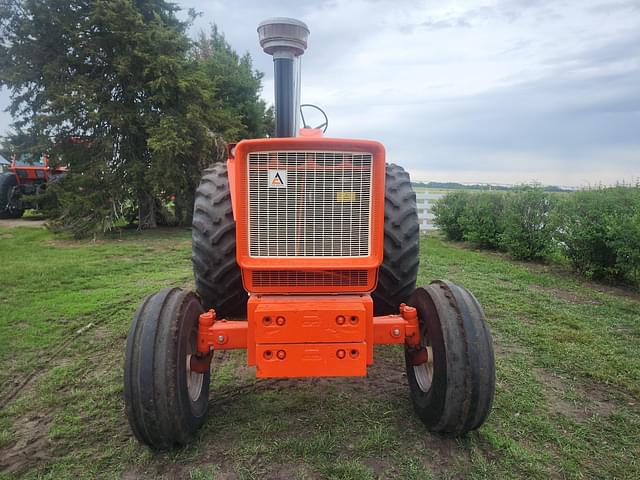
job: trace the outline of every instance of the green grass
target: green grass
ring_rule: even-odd
[[[460,440],[431,436],[417,420],[410,407],[401,350],[393,347],[379,348],[368,379],[255,380],[241,352],[216,353],[209,419],[190,447],[156,454],[133,440],[123,413],[122,384],[123,351],[130,319],[141,298],[165,286],[191,286],[190,233],[186,229],[124,234],[95,242],[69,242],[40,229],[8,229],[0,227],[0,402],[13,392],[16,396],[0,409],[0,478],[119,478],[126,476],[204,479],[227,478],[324,478],[347,479],[388,478],[417,479],[448,478],[640,478],[640,301],[635,297],[555,273],[545,266],[515,263],[499,255],[475,251],[431,237],[422,238],[420,282],[443,277],[470,288],[483,305],[493,331],[497,363],[497,392],[492,415],[481,429]]]

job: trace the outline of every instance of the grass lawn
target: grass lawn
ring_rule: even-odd
[[[157,454],[134,441],[123,413],[122,375],[124,346],[131,316],[142,297],[165,286],[192,286],[189,231],[176,229],[118,236],[96,242],[63,240],[39,228],[3,228],[0,221],[0,478],[266,478],[391,478],[414,479],[447,478],[640,478],[640,297],[552,272],[549,267],[516,263],[496,254],[476,251],[430,236],[422,240],[420,283],[444,277],[472,289],[483,305],[493,331],[497,363],[497,392],[492,414],[481,429],[458,441],[429,434],[412,413],[400,348],[378,348],[375,363],[366,379],[255,380],[241,352],[216,352],[209,418],[195,442],[188,448]]]

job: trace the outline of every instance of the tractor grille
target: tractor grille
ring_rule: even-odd
[[[254,287],[271,287],[275,286],[290,287],[312,286],[316,287],[321,286],[331,287],[348,286],[366,286],[368,282],[368,270],[332,270],[310,271],[284,270],[279,270],[275,271],[252,271],[252,281]]]
[[[370,245],[370,225],[372,157],[369,153],[317,152],[256,152],[248,154],[249,218],[249,255],[256,257],[360,257],[369,255]]]

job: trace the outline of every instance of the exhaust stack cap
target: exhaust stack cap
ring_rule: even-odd
[[[278,56],[287,54],[295,56],[299,56],[303,54],[307,47],[307,42],[310,31],[305,23],[296,19],[281,17],[277,17],[268,19],[260,23],[257,30],[259,35],[259,42],[265,53]]]

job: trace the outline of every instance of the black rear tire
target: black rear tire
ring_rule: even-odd
[[[20,200],[17,194],[18,183],[15,174],[11,173],[4,173],[0,175],[0,219],[5,219],[12,218],[16,219],[21,217],[24,213],[24,208],[22,208]]]
[[[384,227],[384,259],[379,271],[378,285],[372,295],[374,303],[374,315],[383,315],[397,313],[401,303],[406,303],[415,289],[419,264],[419,239],[420,233],[417,212],[416,197],[411,185],[409,174],[400,166],[393,164],[388,164],[386,168],[385,190]]]
[[[481,426],[490,412],[495,390],[495,361],[490,331],[481,307],[473,295],[464,288],[444,281],[437,281],[415,290],[408,303],[417,309],[423,346],[429,350],[429,362],[414,366],[412,351],[406,350],[406,372],[415,411],[430,431],[453,436],[462,435]]]
[[[140,441],[156,449],[165,449],[188,442],[204,422],[208,409],[210,373],[200,374],[191,371],[189,367],[190,355],[196,353],[198,319],[203,310],[198,298],[192,293],[184,292],[177,288],[167,288],[146,298],[135,313],[127,339],[124,382],[124,389],[126,412],[132,431]]]
[[[205,309],[215,308],[219,318],[245,318],[248,296],[242,285],[241,272],[236,260],[236,227],[233,215],[226,163],[219,163],[205,171],[195,195],[194,213],[192,227],[192,258],[196,289],[202,300]]]

